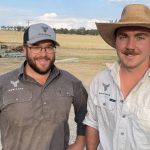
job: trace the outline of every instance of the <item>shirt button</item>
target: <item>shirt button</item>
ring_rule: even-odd
[[[16,101],[18,101],[18,98],[16,98]]]
[[[70,96],[70,93],[69,92],[65,93],[69,96]]]
[[[42,103],[45,105],[46,103],[47,102]]]
[[[122,103],[125,101],[121,100],[119,101]]]
[[[103,103],[104,106],[106,106],[106,103]]]
[[[121,132],[121,135],[124,135],[124,132]]]
[[[127,115],[122,115],[122,118],[125,118],[126,116]]]

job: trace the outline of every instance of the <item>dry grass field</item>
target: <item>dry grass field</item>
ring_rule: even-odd
[[[59,60],[69,58],[76,58],[79,60],[76,62],[69,61],[63,62],[56,62],[56,65],[61,68],[67,70],[72,73],[77,77],[83,81],[84,85],[88,86],[91,80],[96,73],[103,68],[104,68],[106,63],[112,62],[116,58],[116,54],[114,50],[101,39],[100,36],[80,35],[68,35],[58,34],[57,36],[58,42],[59,42],[61,46],[57,48],[56,56],[57,60]],[[3,44],[14,45],[14,46],[23,44],[22,43],[22,37],[23,33],[22,32],[14,31],[0,31],[0,42]],[[25,58],[0,58],[0,65],[1,63],[0,73],[3,73],[13,69],[19,66],[20,64],[24,59]]]

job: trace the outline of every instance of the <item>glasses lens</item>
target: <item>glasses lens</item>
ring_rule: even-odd
[[[45,52],[49,53],[53,53],[55,51],[55,47],[54,46],[50,46],[43,48],[38,46],[31,46],[29,47],[32,52],[35,53],[40,53],[44,48],[45,51]]]
[[[53,53],[55,51],[55,47],[51,46],[47,47],[45,47],[47,53]]]

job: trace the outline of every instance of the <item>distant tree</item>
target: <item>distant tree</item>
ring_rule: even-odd
[[[22,26],[18,26],[16,27],[17,31],[24,31],[24,27]]]
[[[63,34],[74,34],[85,35],[89,34],[87,35],[97,35],[98,33],[96,29],[86,29],[85,27],[81,27],[78,29],[69,29],[71,30],[64,28],[56,29],[55,27],[54,30],[56,33]],[[28,26],[3,26],[5,25],[1,26],[0,30],[4,30],[15,31],[23,31],[28,28],[26,27]]]
[[[1,30],[5,30],[5,26],[1,26]]]
[[[72,34],[76,34],[76,30],[74,29],[70,29],[69,33]]]
[[[79,27],[81,28],[77,29],[77,34],[83,35],[87,34],[84,32],[86,31],[85,27]]]

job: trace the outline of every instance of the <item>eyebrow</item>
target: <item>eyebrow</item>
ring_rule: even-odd
[[[144,32],[139,33],[135,34],[137,36],[148,36],[148,33]]]
[[[148,36],[148,33],[146,32],[139,32],[141,33],[136,33],[135,36]],[[128,34],[127,33],[123,31],[118,31],[120,32],[117,32],[116,36],[120,35],[127,36]]]

